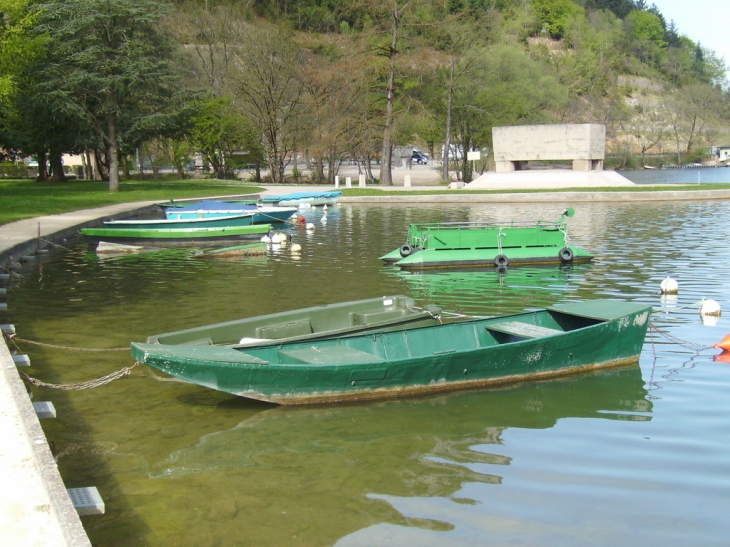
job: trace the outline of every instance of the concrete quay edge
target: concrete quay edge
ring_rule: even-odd
[[[3,478],[3,491],[0,495],[0,544],[8,546],[79,547],[91,547],[91,543],[69,496],[24,384],[3,338],[0,349],[0,428],[3,433],[0,462]]]

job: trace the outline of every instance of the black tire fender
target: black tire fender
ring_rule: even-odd
[[[401,257],[405,258],[406,257],[413,253],[413,246],[412,248],[410,244],[405,244],[400,247],[400,253]]]
[[[574,256],[573,251],[568,247],[563,247],[559,252],[559,257],[562,262],[570,262],[573,260]]]
[[[507,256],[503,254],[498,254],[494,259],[494,265],[500,268],[507,267],[509,264],[509,260]]]

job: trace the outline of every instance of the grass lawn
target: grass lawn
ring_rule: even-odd
[[[160,181],[122,181],[118,193],[109,193],[107,182],[93,181],[72,181],[61,183],[40,183],[30,180],[0,180],[0,225],[27,218],[61,213],[119,203],[142,201],[168,201],[172,199],[257,194],[261,192],[262,188],[238,181],[202,180]]]

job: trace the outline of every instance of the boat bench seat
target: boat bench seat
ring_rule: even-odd
[[[319,348],[313,346],[310,348],[280,350],[279,354],[282,359],[307,364],[320,364],[324,365],[337,364],[354,364],[381,363],[385,360],[372,354],[346,346],[327,346]]]
[[[487,325],[486,328],[490,331],[498,332],[523,338],[536,338],[555,335],[564,333],[564,331],[516,321],[506,321]]]
[[[256,328],[256,338],[269,339],[279,339],[306,335],[314,333],[311,322],[309,318],[264,326]]]
[[[399,318],[403,317],[403,311],[398,309],[393,310],[388,310],[376,312],[354,312],[350,313],[350,321],[352,326],[365,325]]]

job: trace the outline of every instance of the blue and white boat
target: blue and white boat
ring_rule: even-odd
[[[169,207],[165,209],[166,218],[172,220],[199,219],[210,219],[226,217],[233,215],[253,214],[252,224],[257,224],[277,222],[285,222],[297,211],[297,207],[290,207],[268,206],[245,203],[237,203],[213,200],[205,200],[200,202],[183,207]]]
[[[274,195],[264,196],[261,201],[270,204],[276,203],[280,206],[297,206],[305,204],[312,206],[335,205],[342,192],[338,191],[309,191],[307,192],[299,192],[281,195]]]
[[[253,224],[255,211],[240,211],[214,217],[199,217],[154,219],[114,220],[104,222],[105,228],[132,229],[166,229],[222,228],[246,226]]]

